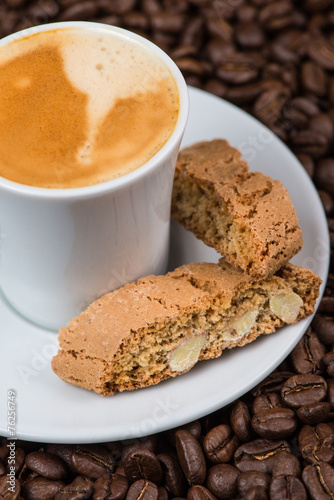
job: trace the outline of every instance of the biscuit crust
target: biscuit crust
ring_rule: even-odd
[[[84,312],[59,331],[60,350],[52,361],[52,368],[59,377],[68,383],[91,390],[103,395],[111,395],[118,391],[131,390],[156,384],[161,381],[188,371],[192,367],[176,372],[170,368],[170,354],[188,339],[201,335],[206,339],[198,357],[199,361],[220,356],[223,350],[245,345],[261,335],[272,333],[286,322],[270,309],[270,299],[279,295],[289,296],[296,293],[301,303],[297,316],[289,323],[294,323],[313,313],[321,280],[309,270],[289,264],[272,276],[259,281],[255,280],[221,260],[219,264],[209,263],[200,263],[185,265],[164,276],[148,276],[105,295],[91,304]],[[247,322],[244,328],[245,317]],[[248,324],[250,315],[252,319]]]
[[[187,229],[191,231],[206,244],[216,249],[228,262],[256,279],[261,279],[274,273],[291,259],[302,247],[303,239],[296,213],[288,193],[280,182],[257,172],[250,172],[246,163],[241,160],[241,153],[224,140],[217,139],[209,142],[201,142],[182,150],[179,154],[174,181],[172,207],[172,216]]]

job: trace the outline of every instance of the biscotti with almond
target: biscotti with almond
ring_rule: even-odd
[[[221,355],[223,350],[245,345],[263,334],[269,334],[285,324],[292,324],[312,314],[319,291],[321,279],[309,270],[289,264],[283,267],[273,276],[257,281],[229,265],[222,259],[219,264],[209,263],[198,263],[185,265],[163,276],[148,276],[105,295],[91,304],[84,312],[59,331],[60,350],[52,361],[52,369],[64,381],[108,396],[118,391],[132,390],[156,384],[168,378],[187,372],[200,360],[215,358]]]
[[[296,213],[288,193],[280,182],[257,172],[250,172],[246,163],[241,160],[241,153],[224,140],[217,139],[209,142],[201,142],[186,148],[179,153],[174,180],[172,207],[172,216],[187,229],[191,231],[206,244],[214,248],[232,265],[241,269],[254,278],[259,279],[272,274],[289,261],[302,247],[302,232],[298,222]]]

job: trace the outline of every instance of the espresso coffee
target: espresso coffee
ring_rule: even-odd
[[[17,183],[46,188],[72,188],[93,185],[122,176],[140,167],[162,148],[173,132],[178,117],[179,101],[176,83],[168,68],[160,58],[142,43],[115,31],[103,30],[99,31],[73,27],[40,32],[11,42],[0,48],[0,176]]]

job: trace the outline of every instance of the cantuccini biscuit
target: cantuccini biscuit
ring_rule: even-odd
[[[210,142],[200,142],[180,152],[177,163],[173,190],[172,215],[187,229],[191,231],[206,244],[216,249],[230,264],[241,269],[254,278],[259,279],[272,274],[291,259],[302,248],[302,231],[298,224],[297,216],[289,195],[281,183],[258,172],[250,172],[246,163],[241,160],[241,153],[223,140],[217,139]]]
[[[55,373],[66,382],[106,395],[153,385],[163,380],[188,371],[197,361],[218,357],[223,350],[245,345],[263,334],[270,334],[284,324],[293,324],[311,314],[319,293],[320,278],[306,269],[289,264],[281,268],[275,275],[259,281],[254,280],[243,272],[232,267],[222,259],[220,264],[200,263],[185,265],[163,276],[149,276],[102,296],[59,332],[60,350],[51,362]]]

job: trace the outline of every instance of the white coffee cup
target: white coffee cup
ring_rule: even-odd
[[[26,37],[42,31],[75,27],[97,30],[114,30],[142,43],[162,60],[172,75],[177,85],[180,106],[176,125],[169,139],[161,149],[142,166],[127,174],[100,184],[68,189],[50,189],[20,184],[0,177],[0,286],[6,298],[15,310],[29,320],[45,328],[56,330],[81,312],[91,301],[107,292],[145,275],[165,273],[168,262],[171,196],[175,164],[188,117],[188,94],[184,78],[175,64],[163,51],[142,37],[122,29],[91,22],[62,22],[30,28],[0,40],[0,48],[16,39]]]

